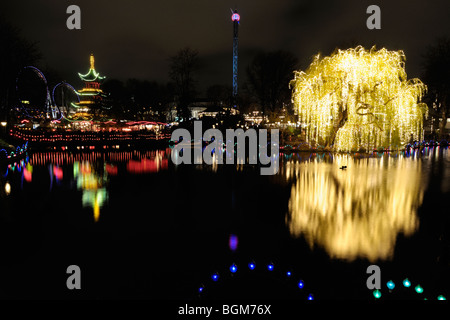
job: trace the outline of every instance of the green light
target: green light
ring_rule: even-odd
[[[442,295],[440,295],[436,298],[439,300],[446,300],[446,298]]]
[[[406,287],[410,287],[411,286],[411,282],[407,279],[409,278],[407,278],[403,280],[403,285]]]
[[[395,283],[391,280],[387,282],[387,287],[391,290],[395,288]]]
[[[421,293],[423,292],[423,288],[419,285],[418,284],[415,288],[415,291],[420,294]]]
[[[381,291],[377,289],[378,290],[374,290],[373,293],[374,297],[377,299],[379,299],[381,296]]]

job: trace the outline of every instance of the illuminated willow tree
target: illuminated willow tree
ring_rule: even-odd
[[[399,148],[412,139],[421,140],[423,133],[423,118],[428,109],[426,105],[420,102],[426,90],[426,86],[418,79],[407,80],[405,69],[405,56],[403,51],[376,50],[374,46],[369,52],[359,45],[356,49],[339,50],[329,57],[322,58],[318,54],[306,72],[295,72],[295,77],[290,84],[293,91],[293,102],[299,113],[300,119],[306,126],[306,138],[309,143],[315,145],[333,146],[336,151],[350,151],[365,148],[369,150],[380,147]]]

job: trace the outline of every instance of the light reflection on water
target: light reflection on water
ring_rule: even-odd
[[[366,258],[370,261],[392,259],[396,240],[399,233],[409,237],[417,230],[419,223],[416,211],[423,201],[424,183],[422,179],[422,165],[420,161],[400,155],[396,158],[389,157],[358,159],[346,154],[334,156],[332,163],[314,160],[301,163],[292,161],[286,164],[286,178],[295,178],[296,182],[292,186],[289,204],[289,212],[286,219],[290,231],[293,236],[303,236],[311,248],[318,246],[323,247],[330,257],[351,261],[357,258]],[[346,169],[339,168],[347,165]]]
[[[106,169],[102,173],[95,170],[91,163],[84,161],[83,162],[75,161],[73,165],[73,176],[76,181],[77,188],[82,191],[82,207],[92,207],[93,211],[94,221],[98,222],[100,215],[100,208],[108,201],[108,194],[106,186],[108,181],[108,175]]]
[[[93,208],[93,219],[96,223],[100,218],[100,211],[109,201],[109,178],[125,172],[129,174],[148,174],[166,170],[168,166],[168,149],[163,150],[112,152],[88,152],[80,153],[58,152],[43,152],[33,153],[30,157],[2,168],[2,191],[6,188],[6,192],[0,192],[2,199],[11,193],[9,180],[13,180],[15,175],[20,175],[20,185],[14,188],[18,192],[23,189],[24,185],[33,184],[42,185],[42,179],[49,181],[49,192],[63,186],[75,186],[77,190],[82,191],[81,202],[83,208]],[[32,179],[37,171],[45,172],[44,178],[41,174],[40,179]]]
[[[400,153],[375,157],[361,157],[344,154],[318,154],[282,155],[283,160],[278,177],[292,185],[286,222],[292,236],[305,238],[311,249],[317,246],[324,248],[330,257],[343,259],[351,261],[357,258],[365,258],[371,261],[392,259],[397,236],[401,234],[409,236],[415,233],[420,225],[416,210],[421,205],[426,184],[425,177],[430,169],[430,163],[440,155],[448,162],[448,150],[431,150],[427,148],[419,156],[417,152],[407,156]],[[153,174],[169,168],[170,148],[166,150],[74,153],[62,152],[35,153],[30,156],[29,162],[22,161],[15,166],[10,166],[1,172],[0,197],[5,200],[28,184],[44,185],[43,180],[50,181],[50,191],[65,185],[82,193],[80,201],[83,207],[92,209],[94,222],[100,219],[100,211],[108,204],[110,181],[113,177],[140,174]],[[195,170],[209,170],[222,176],[218,164],[214,166],[201,165],[194,166]],[[450,169],[443,172],[442,190],[448,190],[448,176]],[[244,171],[245,165],[235,165],[237,171]],[[20,175],[17,180],[12,179],[14,175]],[[296,161],[302,156],[303,163]],[[346,170],[338,169],[343,166],[347,166]]]

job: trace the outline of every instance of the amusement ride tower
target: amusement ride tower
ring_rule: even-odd
[[[238,78],[238,30],[240,18],[240,16],[237,12],[237,10],[232,10],[232,14],[231,18],[233,22],[233,83],[232,92],[233,104],[236,109],[237,100],[238,82],[237,76]]]

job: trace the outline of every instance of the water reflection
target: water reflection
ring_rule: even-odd
[[[127,170],[131,173],[154,173],[168,168],[168,160],[166,152],[162,150],[157,150],[154,155],[150,158],[142,158],[138,161],[132,159],[128,161],[127,166]]]
[[[168,169],[169,148],[164,150],[132,150],[120,152],[114,151],[63,152],[37,152],[17,162],[0,167],[0,198],[4,199],[15,195],[15,189],[25,194],[37,189],[42,191],[51,193],[60,190],[64,192],[68,189],[81,191],[81,202],[83,208],[92,208],[94,221],[99,221],[101,209],[108,204],[111,177],[123,175],[128,173],[137,174],[150,174]]]
[[[76,161],[73,165],[73,176],[76,181],[76,183],[78,190],[82,190],[82,203],[83,207],[92,207],[93,211],[94,219],[97,222],[100,216],[100,209],[108,199],[108,195],[106,187],[107,181],[107,171],[99,172],[88,162],[80,162]]]
[[[287,220],[291,234],[295,236],[303,236],[312,249],[315,245],[323,247],[331,257],[352,261],[357,258],[366,258],[370,261],[392,258],[397,237],[400,233],[409,236],[417,230],[419,222],[416,212],[422,201],[425,184],[421,180],[421,162],[401,155],[396,158],[389,157],[357,159],[349,155],[335,155],[330,163],[314,160],[301,163],[292,161],[286,163],[286,177],[295,177],[296,181],[292,187]],[[348,169],[338,169],[345,165]]]

